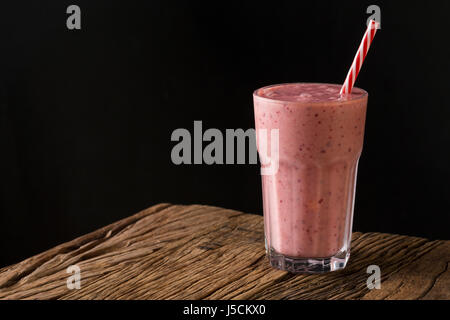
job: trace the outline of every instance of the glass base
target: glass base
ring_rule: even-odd
[[[344,251],[339,252],[334,256],[322,258],[298,258],[286,256],[277,252],[271,248],[267,253],[271,266],[275,268],[293,273],[310,273],[319,274],[344,269],[350,256],[350,252]]]

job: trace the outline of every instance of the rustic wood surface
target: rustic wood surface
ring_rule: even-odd
[[[215,207],[196,205],[187,206],[164,204],[159,204],[139,213],[11,266],[0,269],[0,299],[450,299],[450,241],[431,241],[421,238],[375,233],[353,233],[352,256],[345,270],[322,275],[294,275],[271,268],[265,256],[263,240],[263,217]],[[382,277],[381,289],[369,290],[366,285],[367,276],[366,270],[369,265],[380,265]],[[67,268],[72,265],[78,265],[81,271],[81,289],[68,290],[66,283],[68,277]]]

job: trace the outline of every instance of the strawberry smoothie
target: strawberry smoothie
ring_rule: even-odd
[[[362,89],[354,88],[351,94],[341,97],[340,92],[341,85],[313,83],[295,83],[270,86],[255,90],[254,97],[255,122],[259,141],[258,129],[279,129],[278,171],[270,175],[262,175],[264,218],[267,254],[273,267],[294,272],[325,272],[344,268],[349,257],[357,166],[362,149],[368,93]]]

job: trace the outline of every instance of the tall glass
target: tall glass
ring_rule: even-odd
[[[362,150],[368,93],[362,89],[354,88],[351,94],[341,97],[339,93],[340,85],[313,83],[294,83],[269,86],[256,90],[253,95],[258,151],[262,164],[262,184],[266,251],[271,265],[276,268],[292,272],[321,273],[343,269],[349,259],[358,161]],[[275,170],[265,170],[269,165]],[[279,135],[270,135],[275,131]],[[274,148],[278,143],[278,149]]]

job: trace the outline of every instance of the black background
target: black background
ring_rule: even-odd
[[[203,120],[203,128],[250,128],[254,126],[252,99],[252,90],[268,84],[297,81],[342,83],[364,32],[368,5],[380,5],[382,29],[378,32],[356,84],[369,92],[369,99],[364,148],[359,167],[354,230],[386,232],[449,239],[450,172],[449,155],[450,130],[448,18],[450,3],[446,1],[343,2],[339,1],[208,1],[77,1],[11,1],[0,4],[0,146],[1,150],[0,237],[0,266],[8,265],[160,202],[209,204],[260,214],[262,210],[259,169],[256,165],[205,165],[177,166],[171,163],[170,152],[175,143],[170,141],[171,132],[177,128],[193,129],[193,120]],[[81,30],[68,30],[66,9],[71,3],[81,6]]]

